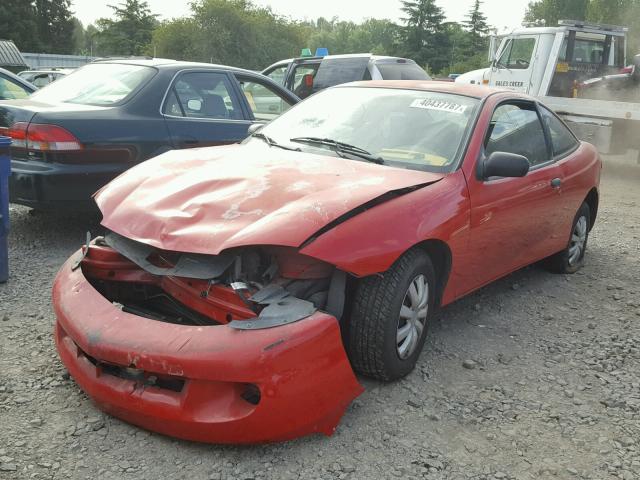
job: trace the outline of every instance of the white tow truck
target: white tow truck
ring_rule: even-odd
[[[640,95],[632,94],[619,95],[612,89],[609,95],[603,97],[601,89],[598,99],[586,98],[592,89],[584,88],[597,79],[606,79],[612,76],[626,75],[630,78],[638,77],[626,70],[626,58],[627,28],[617,26],[562,20],[557,27],[535,27],[519,29],[500,37],[493,37],[489,54],[491,67],[466,73],[456,78],[456,82],[481,84],[524,92],[537,97],[563,118],[580,138],[596,145],[602,153],[623,153],[628,148],[640,150],[640,135],[631,132],[640,132],[640,102]],[[623,97],[628,101],[615,101]],[[499,48],[494,48],[500,38]]]

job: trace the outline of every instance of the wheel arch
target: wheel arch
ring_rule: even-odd
[[[590,211],[590,223],[589,230],[591,230],[595,224],[596,219],[598,211],[599,201],[599,195],[598,191],[596,187],[593,187],[588,193],[584,201],[589,207]]]
[[[438,308],[441,304],[444,292],[448,283],[452,266],[452,253],[448,244],[442,240],[436,239],[429,239],[419,243],[411,248],[417,248],[423,251],[430,257],[436,274],[437,290],[436,304]]]

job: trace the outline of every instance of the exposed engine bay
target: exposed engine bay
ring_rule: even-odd
[[[301,254],[295,248],[274,246],[239,247],[218,255],[207,255],[165,251],[126,238],[114,232],[109,232],[103,237],[99,237],[85,247],[84,255],[79,264],[90,283],[106,298],[125,312],[160,321],[186,325],[217,325],[226,324],[237,329],[257,329],[274,327],[297,321],[309,316],[318,310],[325,310],[340,319],[342,313],[347,275],[329,264]]]

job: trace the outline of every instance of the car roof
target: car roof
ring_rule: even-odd
[[[530,97],[509,90],[483,86],[450,82],[431,81],[419,80],[377,80],[373,81],[363,81],[355,82],[339,85],[332,88],[355,87],[371,87],[397,89],[406,89],[438,92],[462,95],[480,99],[484,99],[496,93],[507,93],[512,94],[517,97],[528,98]]]
[[[159,68],[183,69],[190,68],[216,68],[245,73],[260,74],[250,70],[231,66],[208,63],[199,62],[179,61],[170,59],[156,58],[105,58],[97,60],[91,63],[102,63],[125,64],[144,66]]]
[[[344,58],[360,58],[367,57],[376,62],[382,62],[400,60],[405,60],[408,62],[415,63],[415,61],[411,59],[403,57],[386,56],[380,55],[375,55],[368,53],[358,53],[356,54],[346,54],[328,55],[320,57],[318,56],[298,57],[280,60],[268,66],[261,71],[264,72],[273,68],[281,66],[285,66],[293,62],[316,61],[322,61],[323,59]]]

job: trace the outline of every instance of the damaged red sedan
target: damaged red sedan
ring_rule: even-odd
[[[593,146],[578,141],[558,117],[534,99],[515,93],[454,84],[400,81],[359,83],[330,88],[307,99],[238,145],[168,152],[129,170],[95,194],[106,233],[90,241],[61,268],[53,288],[57,346],[63,362],[82,389],[105,411],[144,428],[191,440],[220,443],[251,443],[284,440],[316,432],[332,434],[349,403],[363,391],[353,372],[386,381],[405,376],[416,366],[434,310],[526,265],[541,261],[554,272],[573,273],[583,264],[588,235],[596,220],[601,162]]]

